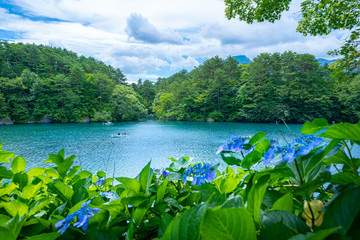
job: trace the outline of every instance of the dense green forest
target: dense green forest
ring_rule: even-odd
[[[290,122],[302,122],[320,117],[333,121],[348,121],[355,122],[359,120],[360,106],[360,76],[355,77],[351,82],[341,82],[332,78],[328,65],[321,65],[312,54],[297,54],[293,52],[285,52],[281,54],[277,53],[271,54],[263,53],[254,58],[250,64],[239,64],[237,60],[231,57],[224,60],[218,57],[211,58],[190,72],[183,70],[170,77],[159,79],[153,87],[147,80],[133,85],[134,89],[148,102],[153,101],[152,110],[157,118],[171,120],[189,120],[204,121],[210,119],[217,121],[234,121],[267,122],[283,121]]]
[[[145,107],[140,102],[140,97],[131,87],[127,86],[125,76],[121,71],[91,57],[79,56],[75,53],[64,49],[40,45],[16,43],[0,42],[0,119],[10,118],[14,123],[35,122],[47,120],[54,122],[77,122],[90,120],[94,121],[127,120],[134,120],[147,114]]]
[[[360,77],[356,76],[352,81],[340,81],[332,77],[332,73],[328,65],[320,65],[313,55],[289,52],[269,54],[263,53],[254,58],[252,62],[241,64],[234,58],[223,59],[215,56],[189,72],[183,70],[167,78],[160,78],[154,83],[148,80],[141,80],[128,86],[123,72],[91,57],[79,56],[75,53],[64,49],[31,44],[1,42],[0,55],[0,119],[10,118],[14,123],[37,122],[48,120],[54,122],[109,121],[135,120],[152,113],[157,119],[201,121],[211,120],[220,121],[275,122],[275,121],[300,122],[321,117],[335,122],[346,121],[355,122],[359,120],[360,106]]]

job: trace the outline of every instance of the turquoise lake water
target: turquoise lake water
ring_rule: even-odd
[[[46,166],[44,162],[48,157],[48,153],[56,153],[64,147],[66,155],[76,154],[75,165],[81,165],[85,169],[94,173],[99,170],[107,170],[108,176],[113,176],[115,166],[115,176],[135,177],[148,162],[152,160],[151,167],[156,168],[166,168],[171,162],[170,157],[177,158],[189,155],[195,161],[200,161],[206,163],[213,163],[222,162],[221,157],[215,154],[219,146],[224,143],[233,135],[240,135],[244,136],[253,135],[260,131],[269,133],[268,137],[283,140],[278,127],[289,140],[291,140],[291,133],[284,125],[278,126],[274,124],[234,123],[201,122],[153,121],[145,121],[143,122],[121,122],[108,126],[98,123],[54,124],[36,124],[0,126],[0,141],[3,145],[3,150],[12,151],[26,159],[27,163],[27,169],[38,166]],[[290,124],[289,127],[294,135],[298,135],[302,124]],[[128,135],[126,137],[112,138],[111,135],[125,130]]]

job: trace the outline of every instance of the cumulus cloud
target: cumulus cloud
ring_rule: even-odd
[[[136,13],[132,13],[127,19],[127,25],[125,30],[128,35],[136,40],[138,40],[149,43],[162,43],[179,44],[183,43],[182,37],[179,33],[169,30],[159,30],[145,18],[140,14]]]
[[[16,5],[10,13],[0,4],[0,30],[16,37],[15,41],[42,44],[65,48],[86,56],[91,56],[113,66],[121,69],[130,81],[137,81],[138,78],[155,80],[159,77],[166,77],[184,68],[190,70],[195,66],[200,65],[198,59],[210,58],[216,55],[225,58],[230,55],[245,55],[251,59],[263,52],[275,53],[291,50],[300,53],[310,53],[319,58],[329,58],[326,53],[340,46],[341,40],[346,33],[338,31],[328,36],[320,37],[305,37],[296,32],[301,0],[294,0],[289,12],[284,13],[281,20],[273,24],[267,23],[257,23],[249,25],[237,20],[227,20],[224,15],[224,2],[220,0],[185,0],[181,1],[163,0],[155,0],[151,1],[141,0],[124,1],[114,0],[15,0],[10,3]]]

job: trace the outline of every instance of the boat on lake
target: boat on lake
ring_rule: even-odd
[[[113,125],[113,123],[111,122],[107,122],[103,123],[103,125]]]
[[[114,138],[123,137],[128,136],[126,135],[111,135],[113,139]]]

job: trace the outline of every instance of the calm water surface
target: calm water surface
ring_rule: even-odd
[[[122,122],[107,126],[100,123],[52,124],[16,125],[0,126],[0,141],[3,145],[3,149],[7,151],[13,151],[27,160],[27,169],[38,166],[45,166],[44,162],[48,157],[48,153],[56,153],[64,147],[66,155],[76,154],[75,164],[80,164],[87,170],[93,172],[100,170],[106,170],[106,162],[108,162],[108,174],[112,175],[115,169],[115,176],[135,177],[150,159],[154,168],[164,168],[172,162],[167,158],[178,158],[184,156],[192,157],[196,161],[201,161],[205,163],[216,163],[222,161],[220,156],[215,154],[219,146],[224,143],[233,135],[252,135],[260,131],[269,133],[268,137],[282,139],[279,129],[275,124],[229,123],[185,122],[147,121],[143,122]],[[302,124],[291,124],[289,126],[294,135],[298,135]],[[292,133],[284,126],[280,126],[282,132],[290,141]],[[112,139],[111,135],[125,130],[128,136]]]

